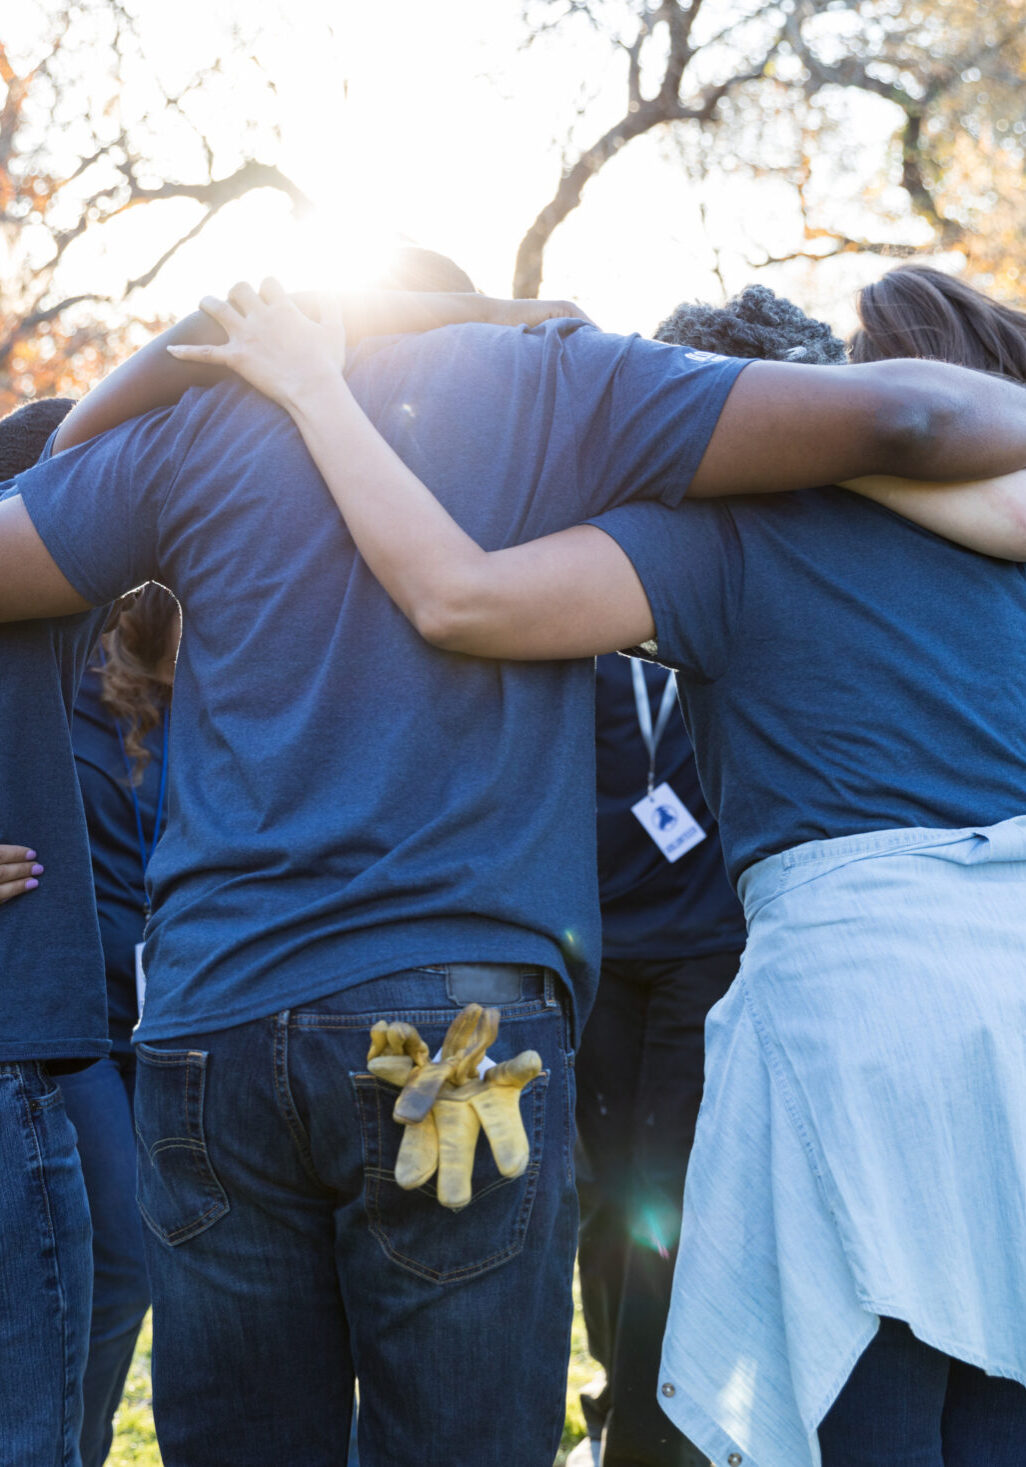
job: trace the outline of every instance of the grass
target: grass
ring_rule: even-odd
[[[115,1420],[115,1435],[107,1467],[162,1467],[154,1430],[151,1405],[150,1364],[151,1340],[150,1320],[148,1316],[142,1330],[122,1401]],[[567,1454],[586,1432],[577,1397],[578,1390],[595,1374],[598,1367],[588,1354],[578,1291],[575,1284],[575,1310],[568,1381],[567,1411],[560,1451],[556,1460],[556,1467],[562,1467]]]

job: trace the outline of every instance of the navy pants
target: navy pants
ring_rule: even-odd
[[[114,1054],[78,1072],[59,1077],[67,1113],[75,1127],[93,1227],[93,1298],[88,1357],[84,1381],[84,1407],[81,1440],[82,1467],[101,1467],[111,1449],[113,1421],[149,1300],[141,1224],[136,1203],[136,1160],[132,1110],[135,1063],[131,1054]]]
[[[0,1064],[0,1408],[0,1463],[7,1467],[80,1467],[79,1438],[82,1414],[82,1380],[88,1345],[91,1289],[90,1219],[73,1127],[66,1116],[61,1091],[42,1063],[4,1062]]]
[[[737,970],[739,953],[727,952],[694,959],[606,961],[603,966],[596,1004],[584,1028],[577,1065],[581,1221],[579,1262],[583,1305],[591,1352],[605,1368],[607,1384],[600,1397],[581,1396],[590,1434],[603,1437],[603,1467],[697,1467],[708,1460],[678,1431],[657,1405],[658,1372],[679,1235],[684,1177],[702,1094],[705,1015],[727,990]]]
[[[154,1418],[165,1467],[345,1467],[355,1375],[360,1381],[359,1456],[363,1467],[470,1467],[515,1460],[519,1467],[551,1467],[562,1434],[572,1306],[571,1282],[577,1218],[572,1166],[573,1085],[566,1012],[555,975],[536,968],[457,965],[385,976],[300,1007],[226,1030],[137,1046],[136,1122],[139,1134],[140,1194],[154,1302]],[[519,1179],[501,1179],[483,1137],[479,1138],[471,1203],[457,1214],[440,1206],[430,1184],[411,1193],[399,1190],[392,1175],[402,1129],[391,1118],[397,1092],[365,1069],[370,1027],[381,1017],[414,1023],[434,1053],[462,1004],[475,1000],[500,1007],[501,1029],[490,1054],[498,1061],[527,1048],[539,1051],[545,1069],[522,1093],[521,1110],[530,1144],[530,1165]]]
[[[878,1333],[856,1365],[848,1381],[819,1430],[823,1467],[1021,1467],[1026,1460],[1026,1387],[1010,1380],[988,1376],[981,1370],[951,1358],[919,1341],[904,1322],[883,1318]]]

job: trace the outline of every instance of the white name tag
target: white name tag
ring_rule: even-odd
[[[663,782],[641,800],[632,806],[633,813],[670,863],[676,861],[705,838],[706,833],[667,783]]]
[[[141,1019],[143,1011],[146,986],[146,979],[143,964],[144,943],[137,943],[135,947],[135,977],[138,1014]]]

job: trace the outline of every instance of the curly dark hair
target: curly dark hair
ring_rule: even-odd
[[[38,460],[51,434],[75,404],[73,400],[64,398],[38,399],[25,404],[0,420],[0,483],[9,480],[33,466]]]
[[[843,364],[847,359],[846,347],[826,323],[811,318],[790,301],[777,295],[766,286],[755,284],[746,287],[723,307],[683,302],[660,324],[655,333],[655,340],[730,356],[818,364]]]

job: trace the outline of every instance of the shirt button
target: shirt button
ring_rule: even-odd
[[[743,1459],[741,1454],[734,1452],[728,1455],[727,1461],[728,1467],[741,1467]]]
[[[675,1394],[675,1386],[671,1383],[667,1382],[662,1384],[661,1389],[661,1393],[666,1397],[673,1397]]]

